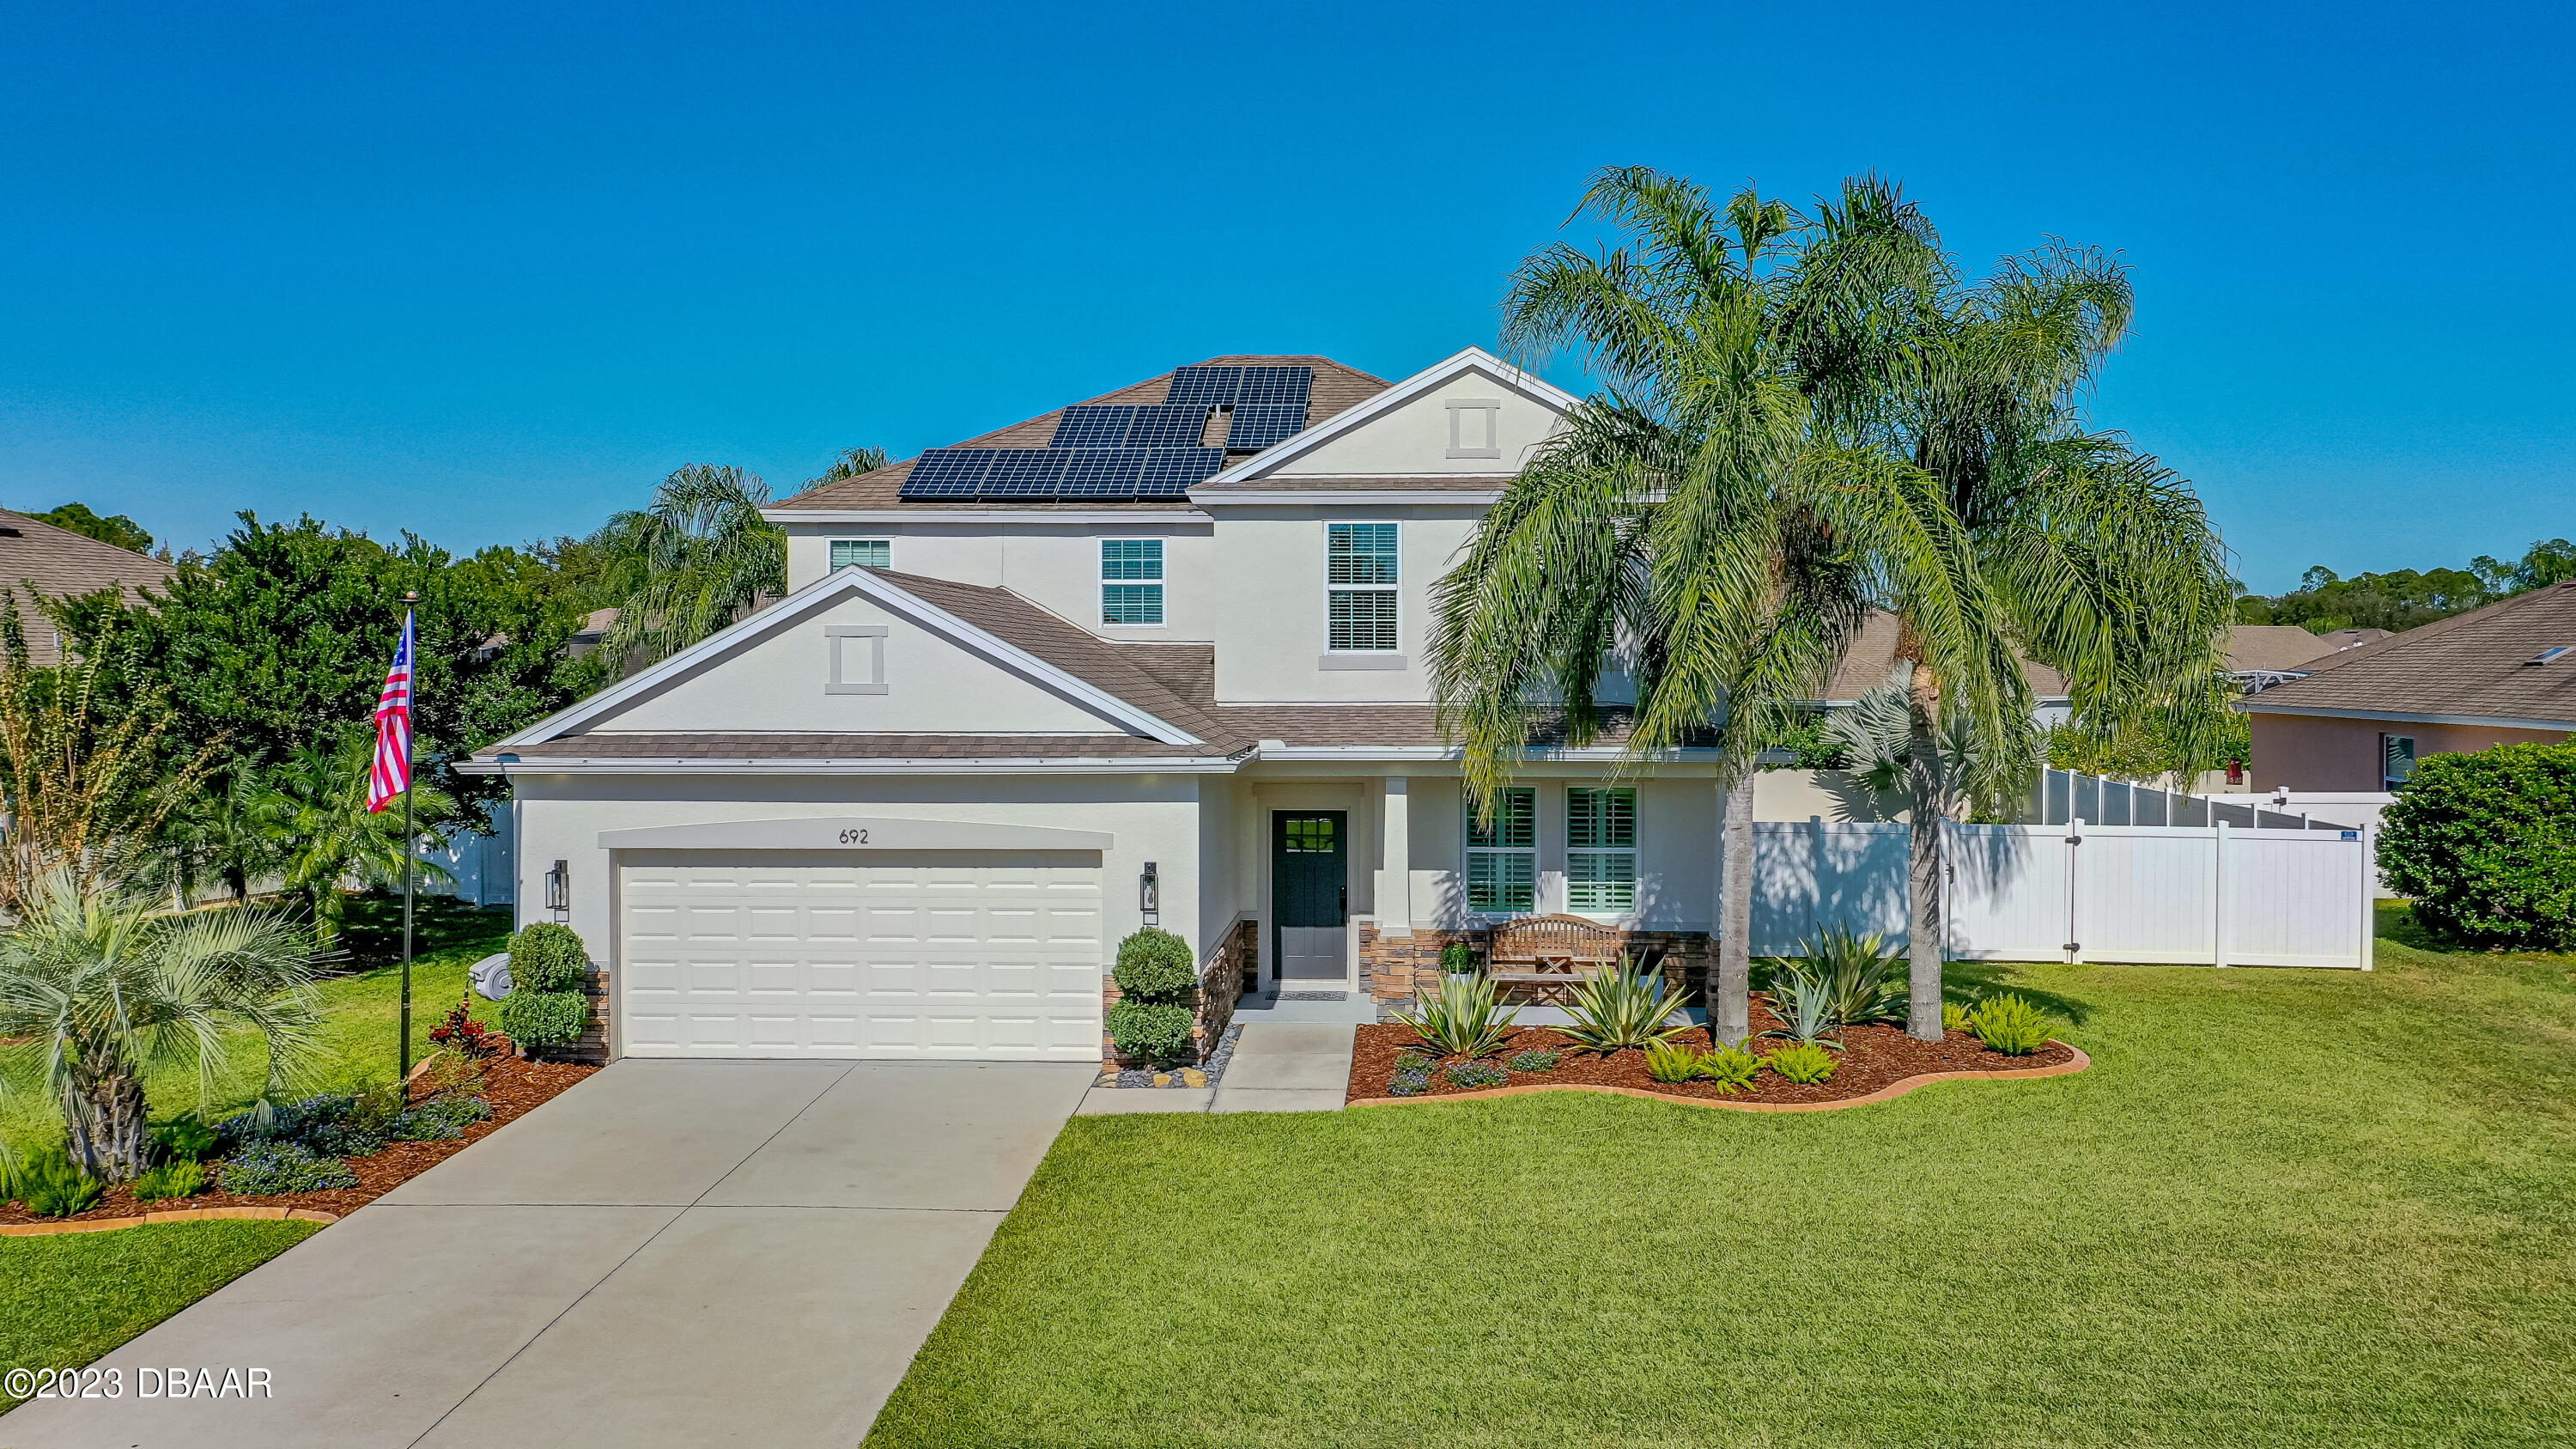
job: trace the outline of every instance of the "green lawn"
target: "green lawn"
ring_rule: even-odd
[[[97,1233],[0,1240],[0,1369],[84,1366],[318,1229],[317,1223],[278,1221],[211,1221],[150,1226]],[[0,1406],[17,1402],[0,1391]],[[128,1365],[127,1392],[133,1392],[133,1375]]]
[[[1947,1084],[1853,1112],[1765,1117],[1574,1094],[1300,1116],[1081,1118],[1070,1125],[877,1423],[869,1445],[1631,1446],[2565,1445],[2576,1402],[2576,961],[2456,956],[2422,950],[2397,910],[2386,919],[2376,973],[2136,968],[1969,968],[1961,978],[2008,981],[2062,1011],[2094,1069],[2040,1082]]]
[[[399,988],[399,898],[361,897],[350,904],[348,972],[320,986],[325,1019],[321,1050],[304,1091],[320,1092],[391,1080],[396,1071]],[[504,947],[509,930],[508,911],[475,911],[443,896],[420,900],[414,972],[414,1060],[430,1051],[427,1033],[468,988],[467,971],[473,961]],[[57,1106],[26,1091],[28,1062],[19,1061],[11,1086],[19,1088],[0,1098],[0,1138],[19,1151],[62,1139]],[[214,1108],[217,1115],[246,1107],[261,1089],[265,1060],[257,1034],[244,1031],[227,1038],[227,1062]],[[181,1067],[148,1074],[145,1085],[155,1119],[197,1105],[197,1085],[193,1072]],[[476,1016],[487,1021],[497,1017],[497,1004],[476,998]]]

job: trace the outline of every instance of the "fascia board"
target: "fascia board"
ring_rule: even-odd
[[[1462,757],[1462,748],[1450,746],[1291,746],[1264,741],[1256,757],[1263,761],[1456,761]],[[1524,749],[1520,758],[1530,761],[1556,761],[1613,762],[1635,758],[1621,748],[1597,746],[1579,749]],[[1722,758],[1723,751],[1689,747],[1657,752],[1645,758],[1660,760],[1712,760]]]
[[[748,759],[617,757],[592,758],[552,756],[508,761],[473,760],[454,766],[458,773],[510,777],[568,775],[637,776],[787,776],[1111,774],[1132,775],[1234,773],[1242,762],[1225,757],[969,758]]]
[[[624,681],[476,752],[494,756],[526,745],[551,741],[667,682],[691,672],[744,641],[785,626],[839,593],[856,593],[979,652],[1079,704],[1170,745],[1202,744],[1197,738],[877,577],[869,569],[836,569],[765,610],[746,618]]]
[[[1470,507],[1490,507],[1503,499],[1504,489],[1485,490],[1302,490],[1291,492],[1236,492],[1231,490],[1190,495],[1194,504],[1210,509],[1225,507],[1260,508],[1290,508],[1302,506],[1328,506],[1332,507],[1451,504]]]
[[[1580,400],[1531,374],[1473,345],[1365,401],[1209,477],[1210,484],[1254,479],[1330,440],[1362,426],[1373,419],[1417,399],[1447,381],[1471,371],[1485,372],[1497,381],[1561,412],[1574,408]]]
[[[2576,721],[2507,717],[2474,716],[2383,710],[2337,708],[2260,703],[2263,697],[2258,695],[2236,703],[2240,712],[2312,717],[2518,729],[2551,732],[2576,732]]]
[[[1204,516],[1193,509],[1113,510],[1032,510],[908,508],[904,509],[800,510],[774,508],[762,510],[763,519],[783,525],[944,523],[997,523],[1132,524],[1159,519],[1205,522]]]
[[[695,823],[600,831],[597,844],[606,849],[1054,850],[1104,851],[1115,847],[1114,834],[1015,824],[863,817],[808,817]]]

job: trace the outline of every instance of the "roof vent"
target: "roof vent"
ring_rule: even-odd
[[[0,526],[0,537],[23,537],[23,530],[13,526]]]
[[[2576,650],[2576,646],[2554,646],[2544,650],[2537,655],[2522,662],[2527,665],[2546,665],[2552,663]]]

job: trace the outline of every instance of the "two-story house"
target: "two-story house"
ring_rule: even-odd
[[[786,500],[768,513],[789,534],[789,596],[702,643],[484,751],[474,766],[506,772],[516,787],[522,918],[569,921],[605,969],[612,1053],[1091,1060],[1100,1052],[1104,969],[1122,936],[1152,922],[1247,968],[1264,990],[1404,997],[1451,933],[1531,911],[1580,913],[1692,956],[1707,949],[1723,801],[1710,759],[1685,750],[1647,774],[1617,772],[1618,743],[1538,750],[1488,826],[1472,819],[1435,726],[1427,663],[1433,583],[1458,557],[1480,516],[1575,399],[1475,348],[1394,385],[1320,357],[1221,357]]]

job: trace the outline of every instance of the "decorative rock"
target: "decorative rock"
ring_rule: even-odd
[[[1166,1073],[1158,1072],[1153,1075],[1153,1085],[1157,1087],[1169,1086],[1170,1076]]]
[[[1192,1088],[1198,1088],[1205,1087],[1208,1083],[1208,1078],[1204,1072],[1194,1068],[1184,1070],[1180,1075],[1185,1086]]]

